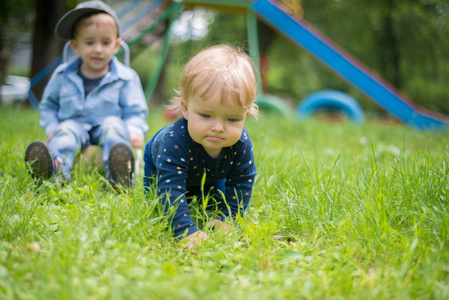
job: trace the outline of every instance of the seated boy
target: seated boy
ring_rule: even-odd
[[[83,147],[89,145],[101,145],[103,149],[103,159],[107,177],[115,189],[119,184],[131,188],[134,169],[134,157],[131,147],[140,148],[144,146],[144,137],[148,129],[146,119],[148,109],[139,78],[136,72],[119,62],[115,56],[120,46],[120,31],[118,19],[113,9],[101,1],[88,1],[80,4],[61,18],[56,27],[55,33],[58,37],[70,41],[72,50],[81,57],[61,65],[56,69],[46,87],[40,105],[41,118],[40,123],[46,132],[48,145],[40,141],[31,142],[26,151],[25,162],[30,165],[32,176],[40,180],[49,178],[56,174],[56,178],[67,182],[71,180],[71,171],[76,153]]]

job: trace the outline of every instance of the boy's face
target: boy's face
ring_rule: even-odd
[[[106,14],[99,14],[95,16],[95,21],[88,24],[84,24],[82,23],[77,25],[75,38],[71,40],[71,46],[75,53],[80,54],[82,60],[81,71],[86,78],[98,78],[106,74],[109,69],[109,64],[112,58],[117,52],[120,46],[120,40],[117,36],[117,29],[112,17]]]
[[[241,136],[245,120],[249,110],[246,108],[236,104],[223,103],[217,98],[205,100],[196,96],[192,96],[187,102],[182,102],[182,112],[183,116],[188,122],[188,131],[193,140],[199,144],[201,144],[210,156],[215,158],[219,156],[223,147],[228,147],[233,145],[238,141]]]

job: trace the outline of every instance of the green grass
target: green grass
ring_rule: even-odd
[[[253,140],[258,172],[250,212],[229,237],[217,232],[208,232],[213,239],[196,249],[196,255],[186,252],[171,236],[158,212],[157,200],[151,194],[147,201],[143,194],[141,174],[131,195],[118,195],[111,190],[103,176],[94,171],[88,172],[80,166],[73,171],[73,182],[59,189],[50,181],[36,188],[24,167],[23,158],[27,143],[37,139],[45,140],[45,133],[38,125],[39,115],[30,109],[0,107],[0,299],[329,299],[449,299],[449,132],[421,132],[399,125],[368,123],[359,126],[349,123],[325,123],[312,120],[287,120],[275,115],[262,115],[258,122],[248,121],[246,126]],[[148,138],[164,124],[161,110],[153,109],[148,119],[151,127]],[[208,218],[198,208],[196,218]]]

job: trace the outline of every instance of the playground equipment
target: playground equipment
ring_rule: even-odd
[[[413,102],[376,74],[338,46],[308,23],[283,10],[279,3],[273,0],[194,0],[162,1],[151,1],[153,9],[158,5],[165,5],[156,19],[147,26],[134,38],[127,43],[131,47],[137,43],[145,34],[153,30],[157,25],[167,21],[168,23],[157,65],[145,88],[146,98],[150,99],[153,93],[165,62],[170,45],[170,29],[173,22],[180,14],[185,6],[204,6],[237,8],[246,12],[249,53],[257,68],[259,67],[259,54],[257,28],[257,16],[263,20],[292,41],[297,45],[302,48],[335,73],[397,119],[412,127],[419,129],[441,129],[446,128],[449,121],[448,117],[426,110]],[[268,96],[262,95],[261,82],[258,77],[258,102],[260,106],[274,107],[281,112],[285,110],[277,106],[278,101],[274,101]],[[134,0],[127,7],[135,6],[143,0]],[[344,103],[339,100],[335,100],[340,101],[339,108],[344,107]],[[326,103],[321,102],[321,107]]]
[[[293,115],[290,106],[289,106],[281,99],[275,96],[268,94],[259,94],[257,95],[256,104],[258,105],[259,109],[265,109],[269,111],[273,111],[284,116],[289,117]]]
[[[363,93],[373,101],[396,118],[408,125],[421,129],[436,129],[447,127],[448,120],[447,118],[425,110],[412,102],[404,96],[398,91],[359,62],[303,20],[296,19],[292,16],[287,14],[272,2],[268,0],[259,0],[253,2],[252,9],[262,18],[298,45],[303,48],[343,79]]]
[[[357,123],[361,123],[364,118],[364,114],[362,109],[355,99],[348,95],[339,91],[329,90],[314,93],[310,95],[301,101],[297,108],[297,113],[299,117],[306,117],[314,114],[322,110],[326,110],[328,109],[340,112],[348,117],[352,122]]]

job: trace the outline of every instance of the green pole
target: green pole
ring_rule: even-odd
[[[159,53],[155,68],[152,73],[146,85],[145,90],[145,94],[148,101],[150,101],[158,82],[164,66],[165,62],[167,58],[170,47],[171,39],[170,26],[171,28],[171,20],[167,27],[167,31],[164,37],[162,47]]]
[[[254,63],[255,70],[256,74],[257,86],[257,94],[260,95],[262,94],[262,85],[260,73],[259,50],[258,32],[257,27],[257,17],[255,13],[249,8],[247,10],[247,30],[249,49],[249,54]]]
[[[155,89],[161,74],[168,55],[171,44],[171,27],[174,21],[179,17],[183,3],[181,2],[175,2],[171,5],[175,5],[178,13],[171,18],[167,27],[163,42],[156,64],[155,68],[150,77],[145,87],[145,95],[148,102],[150,101]]]

